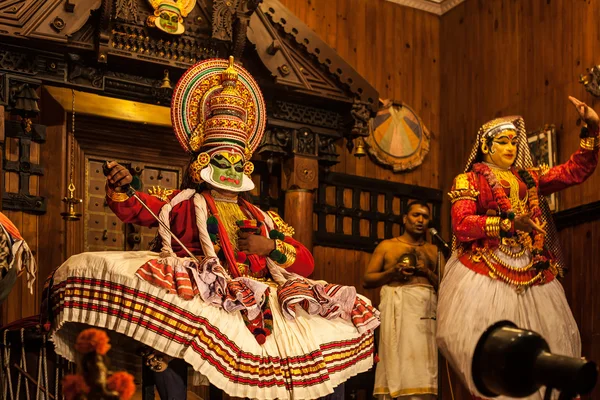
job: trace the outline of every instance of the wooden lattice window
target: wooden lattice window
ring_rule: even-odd
[[[338,173],[321,173],[319,179],[320,183],[314,209],[316,221],[315,245],[368,251],[372,251],[381,240],[401,235],[403,231],[402,216],[406,211],[411,200],[424,200],[430,205],[432,213],[430,226],[440,229],[442,194],[440,190]]]

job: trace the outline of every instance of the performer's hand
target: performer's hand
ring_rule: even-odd
[[[396,267],[396,269],[402,278],[405,280],[414,275],[415,271],[415,267],[412,266],[407,263],[399,263]]]
[[[576,108],[579,114],[581,119],[583,119],[590,129],[597,130],[600,125],[600,119],[597,113],[593,109],[583,102],[569,95],[569,99]]]
[[[107,179],[108,183],[113,189],[118,188],[131,183],[133,179],[131,174],[128,169],[114,161],[110,161],[105,165],[108,169]]]
[[[543,226],[540,225],[531,219],[531,214],[523,214],[515,217],[514,222],[515,230],[527,232],[531,232],[534,230],[545,234],[546,233]]]
[[[244,232],[240,232],[238,242],[238,249],[248,254],[255,254],[261,256],[268,256],[275,248],[275,241],[264,236],[251,233]]]
[[[429,269],[426,267],[422,261],[419,261],[415,269],[415,275],[428,277],[429,273]]]

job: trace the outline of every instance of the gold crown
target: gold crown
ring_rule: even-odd
[[[196,4],[196,0],[149,0],[150,5],[152,6],[154,10],[157,10],[164,6],[169,6],[178,10],[182,17],[186,17],[194,8]]]

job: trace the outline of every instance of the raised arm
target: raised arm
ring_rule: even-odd
[[[132,182],[132,176],[126,168],[116,162],[112,161],[107,164],[107,169],[106,200],[109,207],[117,216],[122,221],[126,223],[131,223],[143,226],[150,227],[158,226],[158,222],[155,219],[134,197],[130,197],[121,189]],[[135,192],[155,214],[159,213],[161,208],[166,202],[154,196],[149,195],[142,192]]]
[[[566,163],[557,166],[552,168],[545,173],[539,174],[539,192],[544,195],[547,195],[575,185],[580,184],[590,177],[594,171],[598,163],[598,150],[600,146],[599,131],[599,119],[597,113],[591,108],[584,103],[572,97],[569,97],[580,116],[585,122],[587,126],[581,129],[580,149],[575,152]]]

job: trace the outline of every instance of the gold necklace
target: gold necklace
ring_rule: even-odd
[[[519,180],[513,173],[510,169],[502,169],[494,165],[489,165],[497,180],[503,187],[509,188],[509,200],[513,209],[517,215],[521,215],[527,212],[527,205],[528,195],[526,191],[525,199],[521,200],[519,194]],[[504,186],[501,181],[508,182],[508,187]]]
[[[237,203],[235,203],[228,201],[222,201],[215,199],[215,204],[221,221],[227,233],[228,238],[221,238],[221,240],[229,240],[232,246],[235,250],[239,250],[237,243],[239,228],[236,221],[246,219],[247,217]]]

